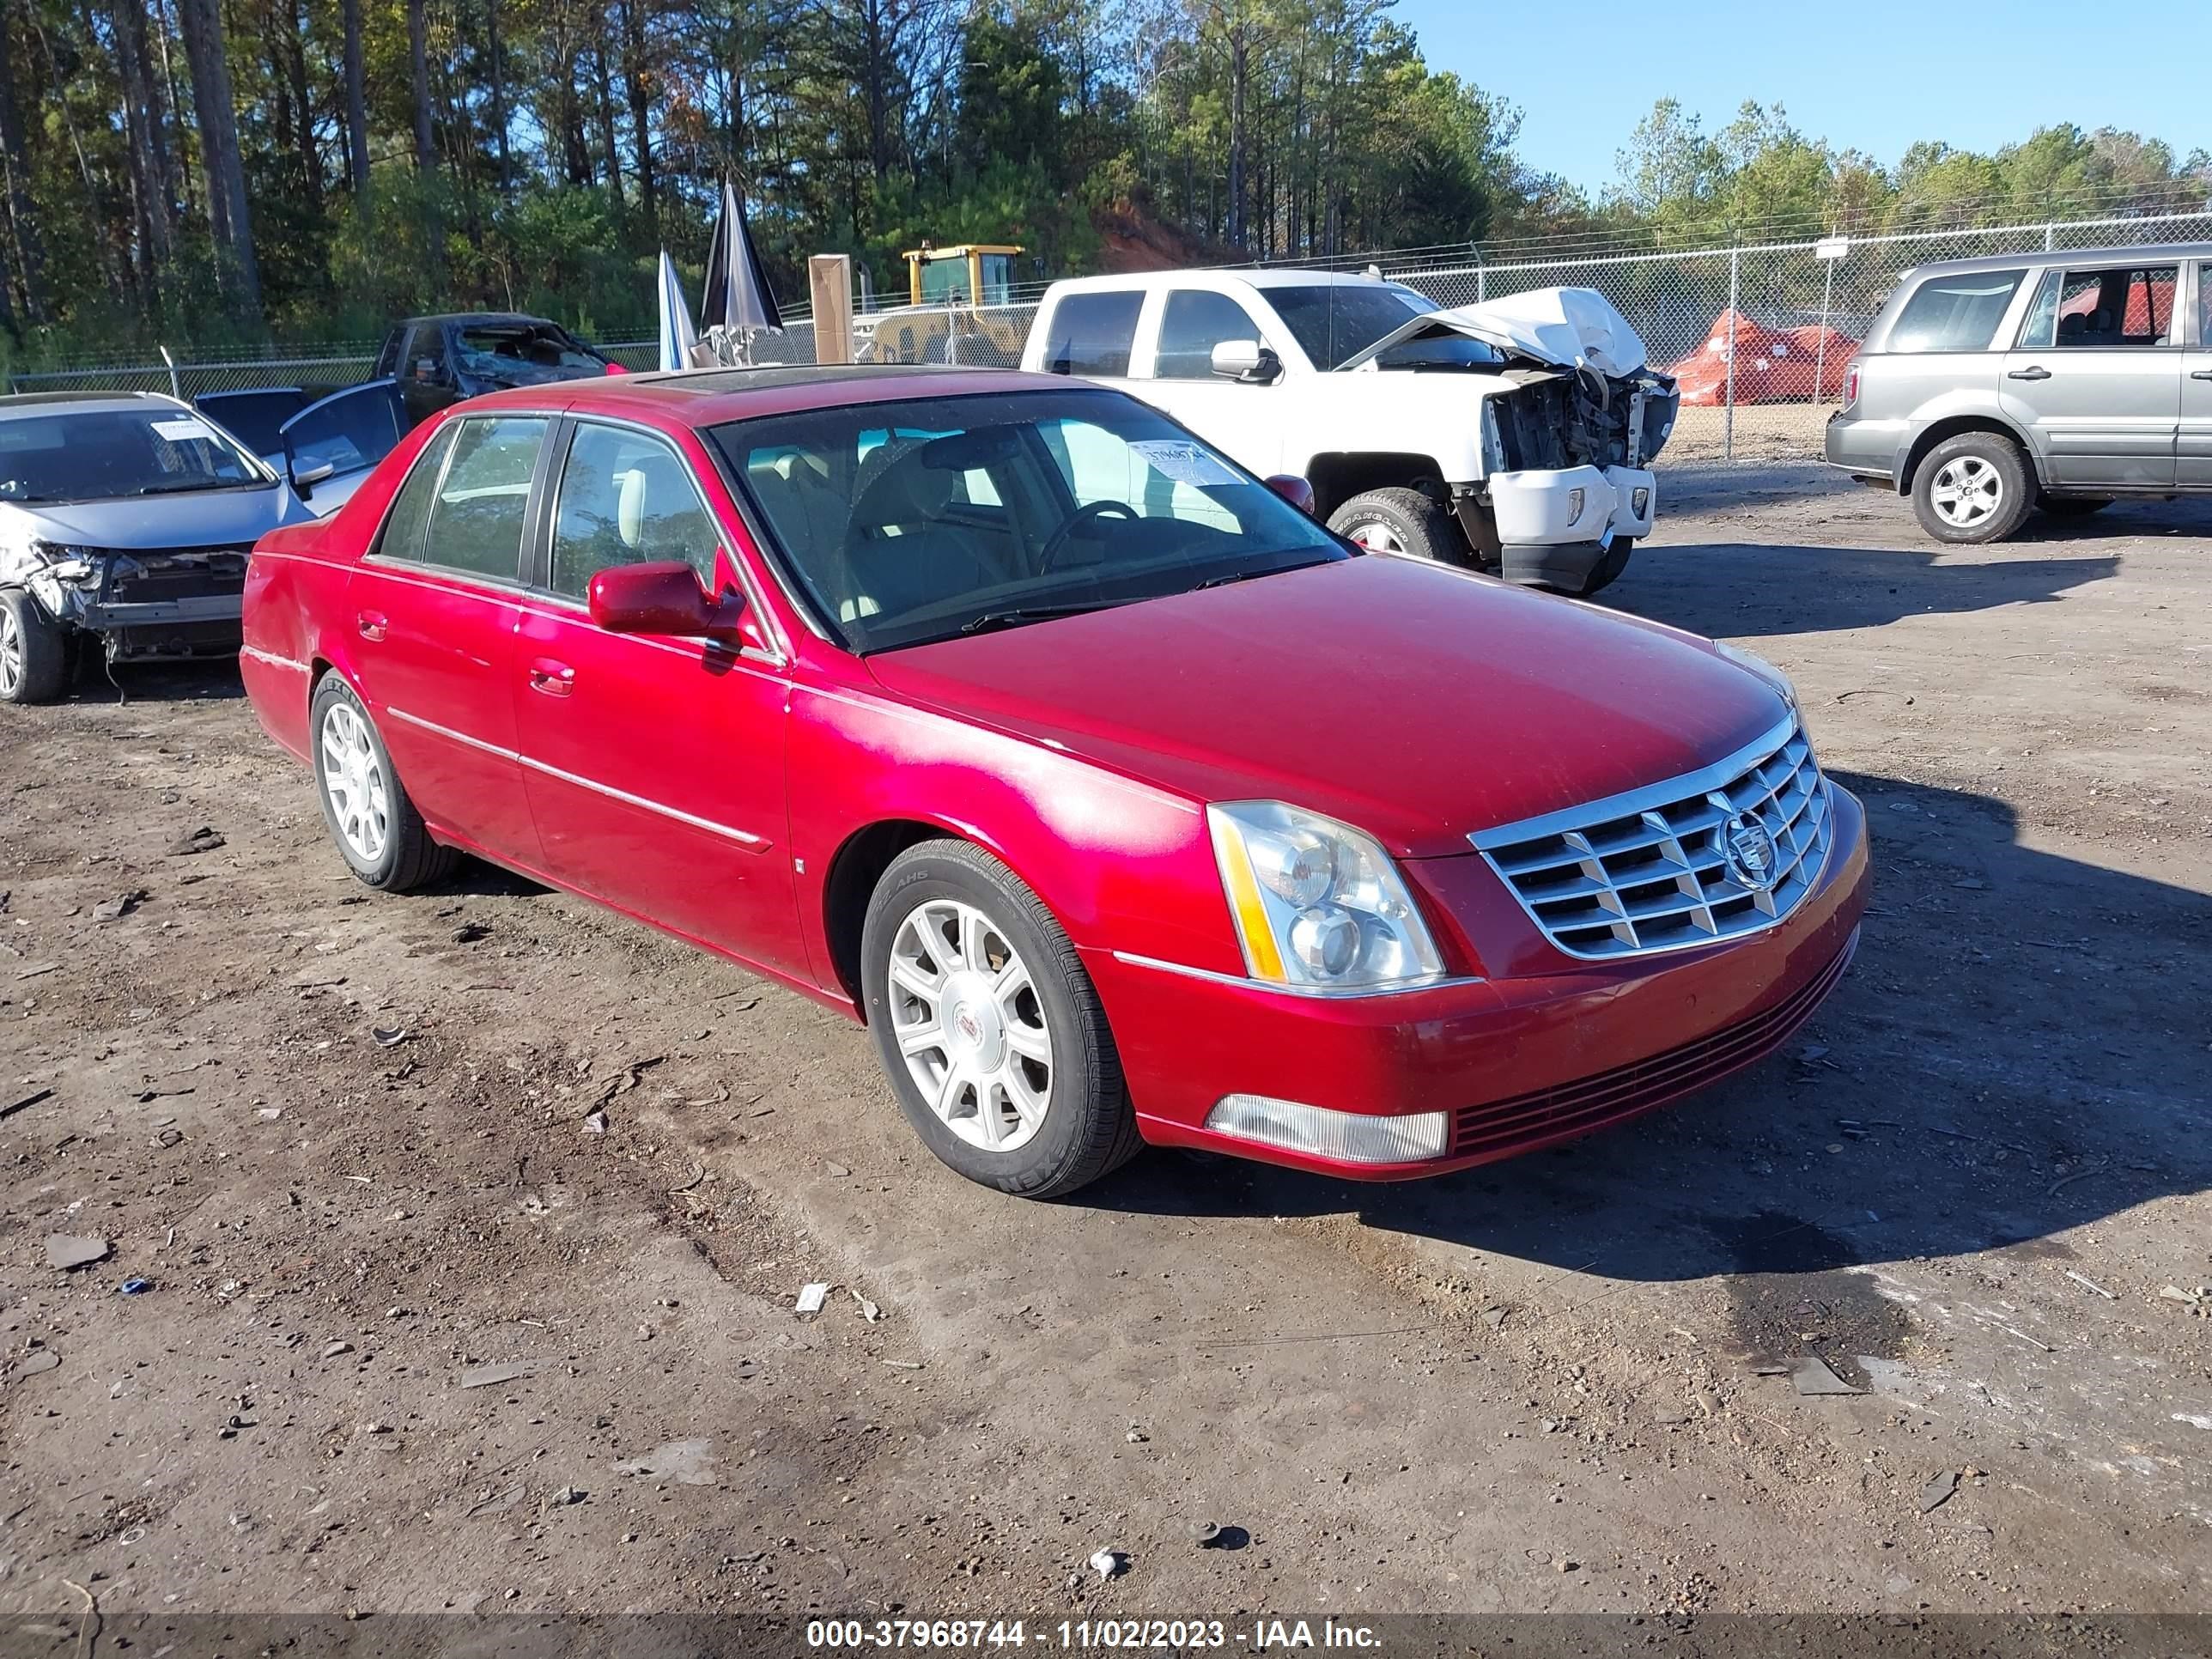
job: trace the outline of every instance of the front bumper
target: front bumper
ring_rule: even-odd
[[[1863,811],[1853,796],[1833,789],[1834,842],[1820,881],[1787,919],[1762,933],[1709,947],[1598,963],[1581,963],[1540,947],[1522,953],[1510,976],[1461,981],[1401,994],[1340,1000],[1285,994],[1228,977],[1171,971],[1097,950],[1081,952],[1104,1001],[1144,1138],[1360,1179],[1408,1179],[1505,1158],[1611,1126],[1699,1090],[1775,1051],[1810,1016],[1839,978],[1855,946],[1869,881]],[[1353,1164],[1291,1152],[1206,1129],[1206,1115],[1224,1095],[1250,1093],[1364,1115],[1450,1112],[1452,1135],[1441,1156],[1407,1164]],[[1456,867],[1443,885],[1482,878],[1468,860],[1446,860]]]
[[[1578,588],[1617,538],[1642,538],[1654,528],[1657,494],[1654,473],[1646,469],[1583,465],[1563,469],[1496,473],[1486,481],[1505,574],[1510,579],[1571,588]]]

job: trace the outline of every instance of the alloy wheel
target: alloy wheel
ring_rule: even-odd
[[[1050,1107],[1054,1074],[1054,1042],[1031,973],[1004,933],[981,908],[955,899],[933,899],[918,905],[898,924],[890,951],[889,988],[892,1033],[912,1080],[935,1115],[963,1141],[984,1152],[1011,1152],[1024,1146],[1038,1132]]]
[[[1972,529],[1985,522],[1997,512],[2002,502],[2002,477],[1995,466],[1981,457],[1969,454],[1954,457],[1938,471],[1931,486],[1929,501],[1938,516],[1947,524],[1960,529]]]
[[[13,612],[0,607],[0,697],[13,697],[20,689],[25,670],[25,648],[21,629]]]
[[[350,703],[341,701],[331,703],[324,715],[321,734],[322,782],[331,808],[331,817],[347,846],[364,865],[374,866],[381,860],[391,831],[387,782],[364,718]]]
[[[1353,526],[1345,533],[1347,538],[1371,552],[1402,554],[1407,551],[1405,544],[1387,524],[1380,520],[1369,520]]]

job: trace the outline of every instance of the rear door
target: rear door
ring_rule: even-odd
[[[666,436],[636,427],[577,417],[564,434],[531,598],[524,607],[509,683],[526,786],[550,874],[592,896],[770,968],[806,974],[787,854],[784,747],[788,684],[765,633],[738,648],[706,640],[610,634],[591,622],[586,600],[592,575],[610,566],[670,559],[688,562],[710,592],[744,587],[728,550],[733,514],[717,489],[714,506],[691,460]],[[747,597],[754,627],[765,626],[757,599]]]
[[[516,752],[512,669],[523,586],[522,552],[533,480],[543,458],[550,419],[538,416],[497,416],[456,421],[427,446],[394,501],[375,544],[349,580],[347,603],[357,674],[404,785],[432,827],[526,869],[542,866]]]
[[[2067,268],[2045,271],[2013,349],[2005,357],[2001,392],[2004,408],[2030,430],[2049,483],[2066,486],[2158,487],[2173,484],[2183,356],[2176,328],[2177,264]]]
[[[1127,388],[1188,427],[1252,471],[1264,476],[1281,471],[1282,426],[1279,407],[1285,382],[1279,372],[1271,383],[1244,383],[1215,375],[1211,357],[1215,345],[1244,340],[1283,356],[1283,343],[1273,338],[1249,307],[1231,295],[1206,289],[1175,288],[1165,292],[1148,345],[1139,344],[1146,377],[1131,382]]]
[[[2177,456],[2177,483],[2197,489],[2212,488],[2212,260],[2195,262],[2191,272],[2194,292],[2186,302],[2186,345],[2183,356]]]

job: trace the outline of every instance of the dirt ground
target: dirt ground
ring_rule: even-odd
[[[354,884],[326,840],[306,775],[265,742],[228,672],[137,672],[58,707],[0,714],[0,1604],[69,1649],[88,1595],[101,1613],[714,1611],[1029,1617],[1287,1613],[2212,1611],[2212,510],[2126,506],[1992,550],[1937,554],[1899,502],[1799,465],[1669,471],[1661,525],[1608,601],[1763,651],[1796,677],[1825,763],[1869,804],[1878,890],[1856,967],[1790,1053],[1681,1107],[1564,1151],[1419,1185],[1370,1188],[1155,1152],[1069,1204],[1020,1203],[961,1182],[908,1137],[859,1028],[586,904],[474,866],[447,892],[390,899]],[[49,1266],[50,1234],[106,1241],[88,1266]],[[1813,1356],[1855,1393],[1805,1395],[1790,1374]],[[792,1310],[810,1280],[839,1287],[818,1316]],[[1102,1547],[1126,1557],[1110,1583],[1085,1566]]]

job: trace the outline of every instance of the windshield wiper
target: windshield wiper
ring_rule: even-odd
[[[1196,592],[1226,586],[1263,576],[1282,574],[1288,571],[1312,568],[1328,560],[1312,560],[1296,564],[1234,570],[1203,580],[1185,591]]]
[[[192,493],[203,490],[233,487],[238,481],[209,478],[203,479],[157,481],[141,487],[133,493],[139,496],[181,493]]]
[[[1046,605],[1015,607],[983,613],[962,624],[957,632],[965,635],[1107,609],[1124,604],[1125,600],[1094,600]]]

